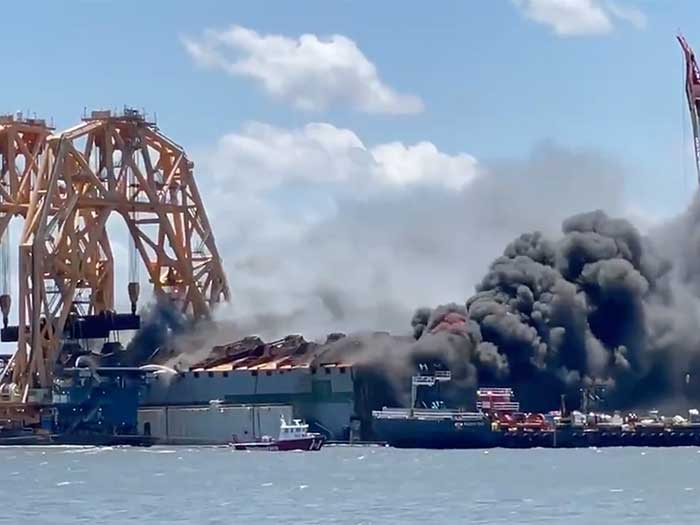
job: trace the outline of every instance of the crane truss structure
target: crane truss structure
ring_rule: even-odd
[[[682,48],[684,54],[686,74],[685,84],[686,98],[687,100],[693,134],[693,142],[698,180],[700,184],[700,71],[693,51],[690,47],[686,40],[682,35],[678,35],[677,38]]]
[[[0,119],[0,238],[5,235],[10,220],[15,216],[25,216],[30,198],[33,182],[38,176],[40,168],[40,158],[45,150],[46,140],[52,130],[43,119],[23,119],[20,114],[16,117],[9,115],[2,115]]]
[[[214,304],[229,300],[229,289],[215,241],[193,174],[193,165],[182,148],[160,132],[137,111],[127,110],[119,116],[107,111],[95,111],[78,125],[54,136],[45,124],[9,118],[0,121],[0,152],[3,156],[3,169],[0,184],[0,237],[14,214],[25,218],[19,249],[19,320],[18,349],[0,380],[5,383],[11,381],[14,399],[22,403],[32,399],[31,392],[45,392],[50,388],[66,322],[71,315],[110,312],[114,307],[114,263],[106,226],[108,218],[114,213],[123,216],[138,253],[145,266],[156,297],[166,297],[182,312],[197,320],[209,317]],[[133,309],[138,293],[138,283],[128,283]],[[84,304],[87,312],[77,312],[78,304]]]

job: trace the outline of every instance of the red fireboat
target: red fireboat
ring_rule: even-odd
[[[268,436],[263,436],[260,441],[250,442],[238,442],[235,438],[229,445],[236,450],[253,450],[276,451],[317,451],[321,449],[325,441],[325,437],[321,434],[308,432],[308,424],[304,423],[298,419],[294,419],[291,424],[286,423],[285,418],[281,416],[279,436],[276,440]]]

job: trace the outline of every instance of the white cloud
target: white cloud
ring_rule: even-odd
[[[642,12],[635,8],[604,0],[513,0],[514,4],[529,18],[534,21],[549,26],[558,36],[569,36],[596,35],[610,33],[618,20],[629,23],[638,28],[643,28],[646,24],[646,17]]]
[[[377,163],[383,181],[399,186],[415,184],[429,184],[433,186],[442,186],[450,189],[459,190],[472,180],[476,174],[477,163],[473,157],[464,153],[452,156],[439,151],[432,143],[424,141],[411,146],[406,146],[399,142],[394,142],[377,146],[371,149],[372,154]]]
[[[255,122],[245,126],[241,132],[223,136],[205,161],[220,180],[235,183],[237,188],[256,193],[287,187],[313,187],[335,195],[367,196],[387,189],[413,186],[436,187],[458,190],[471,181],[478,173],[477,159],[465,153],[450,155],[440,151],[430,142],[420,142],[414,145],[406,145],[398,141],[369,147],[351,130],[338,128],[328,123],[310,123],[299,129],[286,129]],[[236,166],[236,170],[218,170],[222,166]]]
[[[184,46],[195,62],[205,67],[222,70],[231,75],[248,77],[259,81],[270,95],[289,102],[299,109],[308,110],[322,110],[334,105],[343,105],[368,113],[408,114],[421,112],[424,104],[418,96],[399,93],[382,81],[374,64],[366,57],[353,40],[341,35],[333,35],[327,38],[321,38],[313,34],[304,34],[295,39],[280,35],[263,35],[238,25],[224,31],[207,30],[200,38],[183,38]]]

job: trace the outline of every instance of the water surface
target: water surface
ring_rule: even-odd
[[[120,524],[138,521],[139,525],[172,523],[267,524],[295,523],[322,524],[505,523],[518,524],[553,523],[580,524],[643,523],[664,524],[697,523],[700,515],[700,448],[651,449],[639,448],[560,450],[421,451],[373,447],[329,447],[317,453],[238,452],[221,448],[80,448],[0,447],[3,481],[0,485],[0,498],[5,504],[0,523],[61,524],[89,523]]]

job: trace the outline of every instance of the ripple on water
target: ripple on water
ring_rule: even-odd
[[[434,508],[440,510],[436,523],[463,523],[466,515],[472,524],[516,523],[520,524],[561,523],[576,525],[595,523],[688,523],[687,517],[700,514],[700,501],[695,495],[698,468],[688,458],[697,458],[695,449],[655,450],[642,459],[640,449],[606,449],[604,462],[587,450],[555,451],[539,450],[521,451],[495,450],[490,452],[434,451],[362,450],[340,447],[306,455],[258,454],[254,456],[226,454],[217,449],[169,448],[119,449],[118,453],[63,455],[66,450],[0,450],[0,463],[15,455],[5,472],[8,483],[0,484],[0,499],[12,501],[17,522],[37,523],[40,516],[52,515],[52,525],[74,525],[76,518],[90,517],[106,525],[115,525],[138,519],[141,525],[175,522],[198,522],[205,507],[208,523],[322,523],[423,524]],[[642,464],[654,463],[653,477],[639,475]],[[20,476],[29,483],[16,483]]]

